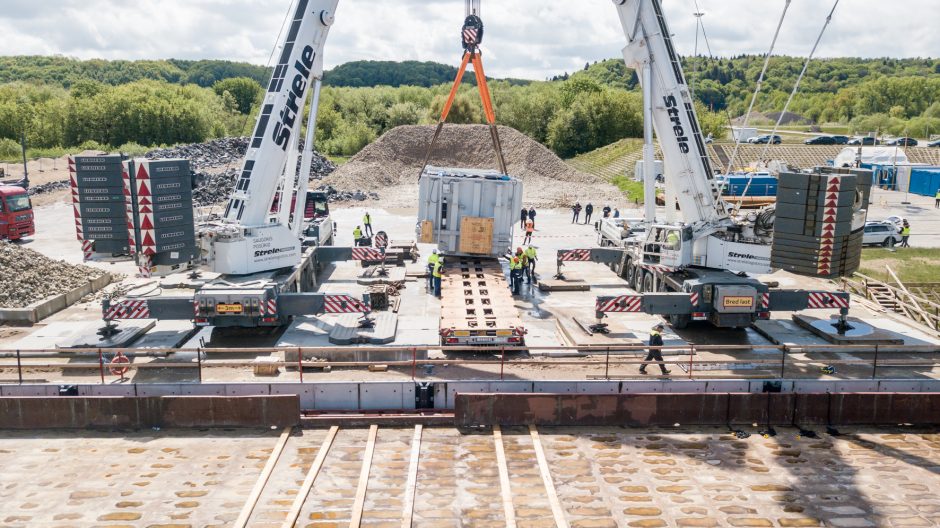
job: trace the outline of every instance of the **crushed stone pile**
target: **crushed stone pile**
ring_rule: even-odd
[[[323,182],[342,190],[379,191],[383,193],[383,205],[387,200],[394,206],[414,205],[419,172],[434,132],[435,126],[400,126],[389,131],[327,177]],[[600,178],[579,171],[566,163],[543,145],[514,129],[501,126],[499,132],[508,172],[524,182],[524,200],[526,204],[548,207],[566,206],[577,201],[614,202],[623,198],[617,189]],[[430,164],[435,166],[492,169],[498,167],[488,125],[446,125],[431,155]],[[399,186],[405,191],[389,197],[387,189]]]
[[[196,175],[196,187],[194,191],[194,201],[197,206],[206,206],[218,204],[227,200],[234,188],[249,142],[249,137],[232,137],[218,139],[203,143],[177,146],[170,148],[153,150],[144,155],[149,159],[158,159],[181,158],[189,160]],[[319,180],[328,175],[336,169],[336,165],[314,150],[311,162],[311,181]],[[298,158],[298,172],[302,161]],[[305,140],[300,139],[301,149]]]
[[[28,194],[31,196],[41,195],[51,193],[63,189],[67,189],[71,186],[69,181],[54,181],[36,185],[31,185],[28,190]]]
[[[10,242],[0,242],[0,308],[23,308],[50,297],[63,294],[87,283],[89,279],[97,278],[106,272],[87,266],[69,264],[51,259],[37,252]]]

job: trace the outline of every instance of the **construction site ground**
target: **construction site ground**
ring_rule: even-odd
[[[296,526],[315,528],[350,526],[482,527],[491,526],[600,528],[605,527],[915,527],[940,525],[940,438],[934,430],[858,428],[810,431],[787,427],[765,432],[750,426],[735,437],[729,429],[676,427],[665,429],[550,428],[461,431],[451,428],[377,427],[373,429],[295,429],[277,456],[282,430],[161,430],[101,432],[0,432],[0,525],[7,527],[213,527],[232,526],[241,513],[248,511],[248,527],[282,527],[296,501],[299,506]],[[322,450],[324,456],[307,494],[300,490]],[[273,470],[257,496],[251,492],[271,460]]]
[[[609,314],[610,336],[589,336],[575,321],[594,323],[594,297],[633,292],[605,266],[591,263],[570,263],[564,268],[568,277],[583,280],[592,286],[589,292],[543,292],[528,284],[514,301],[527,332],[526,345],[540,349],[528,353],[508,351],[504,365],[499,353],[442,352],[437,349],[440,302],[426,292],[424,279],[410,279],[401,294],[397,339],[388,346],[430,349],[430,359],[483,360],[485,364],[439,365],[432,368],[392,367],[386,372],[371,372],[363,368],[337,368],[327,372],[309,368],[304,374],[304,381],[439,379],[470,379],[579,380],[607,377],[616,379],[640,377],[636,362],[642,359],[642,351],[612,354],[613,365],[607,365],[608,355],[598,349],[588,356],[563,347],[642,345],[657,317],[640,314]],[[872,376],[872,354],[847,351],[790,352],[785,359],[771,340],[794,347],[827,345],[825,341],[792,323],[790,313],[777,313],[763,334],[754,329],[726,330],[699,323],[679,332],[667,328],[665,346],[719,345],[723,348],[668,355],[674,377],[688,375],[688,361],[698,377],[724,377],[863,378]],[[135,346],[144,354],[132,359],[136,363],[191,363],[193,368],[131,370],[129,379],[140,382],[182,382],[198,380],[195,353],[162,354],[159,350],[205,346],[232,348],[232,354],[211,355],[203,363],[203,382],[266,381],[299,381],[299,372],[281,368],[276,378],[255,375],[252,366],[212,366],[220,361],[253,361],[258,354],[238,354],[236,349],[248,347],[330,347],[325,331],[337,323],[337,316],[312,316],[298,320],[285,330],[253,335],[222,336],[208,328],[193,335],[188,321],[160,321]],[[1,379],[8,381],[18,378],[12,351],[61,347],[79,331],[93,335],[100,318],[100,299],[70,307],[32,327],[0,327],[0,348],[6,349]],[[545,278],[555,274],[555,256],[557,249],[595,247],[598,239],[592,225],[571,225],[570,213],[564,210],[539,210],[534,243],[539,252],[538,275]],[[940,213],[926,197],[909,197],[912,204],[903,205],[904,194],[876,191],[871,219],[902,213],[917,226],[911,241],[914,246],[937,244],[940,239]],[[71,208],[61,203],[36,209],[39,235],[26,245],[46,255],[77,263],[83,258],[70,228]],[[98,358],[89,355],[24,359],[26,379],[37,382],[95,383],[99,381]],[[904,340],[905,345],[936,345],[938,336],[892,315],[870,303],[855,300],[850,315]],[[940,366],[933,367],[933,354],[882,346],[877,376],[934,378],[940,375]],[[356,282],[362,268],[350,261],[328,266],[321,276],[321,292],[360,294],[366,288]],[[376,230],[385,230],[393,240],[414,239],[414,212],[410,210],[372,210]],[[133,278],[137,267],[128,261],[90,263],[128,276],[123,285],[138,285],[137,293],[190,295],[192,291],[160,286],[162,280]],[[380,363],[417,357],[419,366],[426,356],[404,352],[358,355],[351,346],[322,359]],[[338,224],[337,245],[352,245],[352,230],[366,211],[361,208],[337,208],[333,214]],[[785,274],[772,276],[784,288],[835,289],[834,283]],[[85,362],[89,369],[29,368],[28,364],[75,364]],[[838,366],[834,374],[822,374],[819,368],[835,361],[859,361]],[[827,319],[830,312],[809,310],[804,313]],[[640,211],[623,208],[624,216],[636,216]],[[423,269],[423,261],[409,267],[413,272]],[[422,260],[432,247],[421,244]],[[751,350],[724,348],[733,346],[753,346]],[[904,363],[893,367],[887,360]]]

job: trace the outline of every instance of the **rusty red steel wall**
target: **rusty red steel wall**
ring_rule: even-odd
[[[238,397],[208,396],[115,397],[0,397],[0,429],[150,428],[241,427],[284,427],[298,425],[300,421],[300,404],[298,395],[274,395]]]
[[[455,404],[455,423],[459,428],[492,425],[594,426],[646,426],[742,424],[805,425],[895,425],[901,423],[932,425],[940,424],[940,393],[831,393],[808,394],[782,393],[716,393],[592,394],[471,393],[457,394]]]

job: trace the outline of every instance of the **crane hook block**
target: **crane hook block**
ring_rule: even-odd
[[[472,53],[476,51],[479,45],[482,43],[484,30],[482,21],[478,15],[469,15],[465,20],[462,31],[462,45],[465,51]]]

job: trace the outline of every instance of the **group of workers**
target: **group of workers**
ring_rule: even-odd
[[[353,232],[354,241],[356,246],[371,246],[371,238],[374,234],[372,226],[372,219],[370,214],[367,210],[363,218],[362,225],[357,225]],[[361,226],[366,226],[364,231]]]
[[[514,295],[520,295],[523,278],[527,284],[532,283],[536,278],[535,268],[538,258],[536,249],[530,245],[524,251],[522,247],[518,247],[515,254],[510,259],[510,289]]]
[[[612,208],[608,205],[606,205],[602,210],[603,214],[603,218],[608,218],[612,216],[615,218],[620,218],[620,213],[618,208]],[[578,223],[582,209],[580,202],[576,202],[576,204],[571,208],[573,216],[572,217],[572,224]],[[591,217],[595,208],[592,203],[588,203],[583,209],[585,216],[584,224],[590,223]]]

